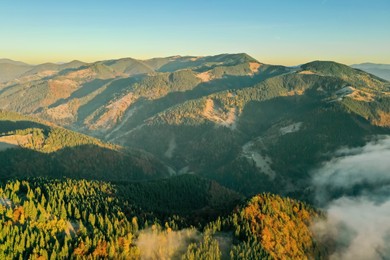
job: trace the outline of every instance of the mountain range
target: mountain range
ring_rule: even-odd
[[[11,80],[2,83],[0,89],[0,109],[20,113],[47,121],[74,131],[89,135],[125,147],[145,151],[166,165],[172,175],[192,173],[215,180],[224,185],[246,195],[255,194],[259,191],[272,191],[290,195],[302,192],[306,187],[310,169],[328,159],[326,155],[341,146],[361,145],[368,136],[387,133],[390,125],[388,82],[371,74],[335,62],[315,61],[294,68],[264,64],[245,54],[224,54],[210,57],[184,57],[178,56],[145,60],[137,60],[129,58],[88,63],[76,61],[59,65],[49,63],[35,66]],[[26,66],[20,63],[8,61],[13,66]]]
[[[354,68],[360,69],[367,72],[382,78],[389,81],[390,79],[390,65],[388,64],[384,64],[366,63],[363,63],[359,64],[355,64],[350,66]]]
[[[259,229],[268,223],[263,221],[273,214],[268,205],[280,204],[277,213],[281,219],[292,213],[304,230],[308,219],[320,217],[322,213],[298,202],[278,197],[286,196],[315,205],[317,191],[313,181],[319,168],[333,159],[341,148],[362,147],[373,138],[390,134],[390,82],[386,80],[386,65],[363,64],[350,66],[330,61],[314,61],[295,67],[264,64],[244,53],[201,57],[179,56],[141,60],[127,58],[86,63],[79,61],[60,64],[48,63],[34,66],[5,59],[0,60],[0,177],[4,180],[15,178],[67,178],[105,181],[113,184],[127,210],[147,221],[154,217],[165,220],[177,213],[188,223],[207,223],[212,217],[230,215],[218,230],[234,232],[234,242],[243,241],[230,255],[247,250],[254,241],[263,241],[258,252],[263,256],[282,257],[301,257],[306,252],[291,248],[285,252],[276,250],[275,243],[268,242],[266,231]],[[338,198],[351,193],[358,194],[363,185],[359,183],[348,190],[336,190],[331,197]],[[313,244],[306,244],[311,257],[328,253]],[[192,194],[188,200],[182,190]],[[199,196],[199,201],[191,201],[193,196]],[[237,221],[247,226],[238,228]],[[334,250],[331,242],[328,250]],[[288,256],[287,251],[297,253]],[[300,216],[294,215],[293,208]]]

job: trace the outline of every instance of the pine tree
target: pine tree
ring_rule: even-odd
[[[67,212],[65,207],[64,204],[61,204],[60,214],[60,218],[63,219],[67,219]]]
[[[68,203],[67,206],[67,212],[68,216],[73,216],[72,207],[71,203]]]
[[[80,212],[78,208],[79,207],[75,207],[74,213],[74,217],[77,221],[78,220],[81,218]]]

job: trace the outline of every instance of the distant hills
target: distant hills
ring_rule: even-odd
[[[24,73],[31,69],[32,69],[33,66],[27,64],[22,62],[10,60],[11,59],[0,59],[0,83],[9,81],[19,77]]]
[[[354,68],[360,69],[367,72],[382,78],[388,80],[390,80],[390,64],[383,64],[367,63],[364,63],[360,64],[355,64],[350,66]]]

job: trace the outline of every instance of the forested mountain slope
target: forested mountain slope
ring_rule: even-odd
[[[0,111],[0,160],[1,164],[0,173],[0,179],[8,179],[14,177],[44,176],[51,177],[60,177],[64,176],[78,178],[113,180],[129,180],[169,177],[168,168],[152,156],[141,151],[126,149],[119,146],[106,143],[94,138],[62,128],[46,122],[10,112]]]
[[[43,65],[14,80],[3,83],[0,88],[0,108],[35,116],[76,131],[133,149],[145,150],[170,167],[171,174],[194,173],[215,180],[228,187],[247,195],[255,194],[261,191],[270,191],[305,198],[309,185],[309,171],[331,156],[332,152],[343,146],[359,146],[373,136],[389,133],[390,109],[389,82],[365,72],[332,61],[313,61],[295,68],[262,64],[246,54],[223,54],[214,56],[201,57],[179,56],[141,60],[128,58],[88,63],[75,62],[55,66]]]

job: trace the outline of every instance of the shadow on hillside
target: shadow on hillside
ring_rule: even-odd
[[[90,66],[88,65],[81,65],[81,66],[74,68],[67,68],[60,70],[57,74],[57,75],[62,76],[63,76],[71,72],[77,71],[80,70],[86,69]]]
[[[135,83],[141,80],[146,75],[138,75],[133,77],[117,79],[112,80],[110,84],[105,89],[86,104],[80,107],[79,108],[77,113],[78,115],[78,123],[85,121],[83,120],[100,107],[112,100],[115,96],[124,91]],[[83,93],[87,93],[84,90]],[[79,90],[82,91],[82,89]]]
[[[11,144],[7,142],[2,142],[1,140],[1,136],[0,139],[0,151],[4,151],[8,149],[14,148],[18,148],[18,146],[14,144]]]
[[[79,145],[81,146],[69,147],[50,153],[45,153],[23,148],[13,148],[0,151],[0,179],[35,177],[41,177],[60,178],[64,177],[111,181],[120,181],[143,180],[167,177],[168,175],[166,168],[162,163],[149,154],[136,151],[128,152],[122,152],[113,150],[95,145]]]
[[[319,107],[320,100],[309,96],[305,94],[303,95],[298,95],[283,97],[276,97],[268,100],[260,101],[251,101],[246,104],[240,117],[240,122],[237,129],[245,133],[249,138],[253,138],[264,133],[268,129],[274,125],[286,120],[293,122],[295,120],[300,121],[299,117],[312,110]]]
[[[67,102],[75,98],[82,98],[102,87],[109,82],[113,80],[112,79],[108,79],[104,80],[100,79],[96,79],[82,85],[82,87],[72,93],[70,97],[63,99],[63,98],[58,100],[54,103],[49,106],[49,108],[52,108],[58,106]]]
[[[17,130],[22,131],[31,128],[38,128],[43,129],[44,133],[45,134],[46,134],[50,127],[47,126],[36,122],[28,121],[22,121],[0,120],[0,136],[4,136],[7,135],[7,132],[15,131]]]
[[[209,180],[197,175],[184,174],[182,175],[160,180],[137,182],[114,182],[117,186],[117,193],[124,197],[132,204],[142,208],[146,212],[151,212],[163,216],[169,216],[173,214],[178,214],[182,216],[190,216],[194,223],[198,225],[197,221],[211,220],[222,214],[226,214],[232,211],[235,206],[242,201],[243,196],[216,183],[216,182]]]
[[[0,89],[0,95],[7,91],[7,90],[11,89],[16,86],[18,85],[16,84],[12,84],[12,85],[5,87],[2,89]]]

